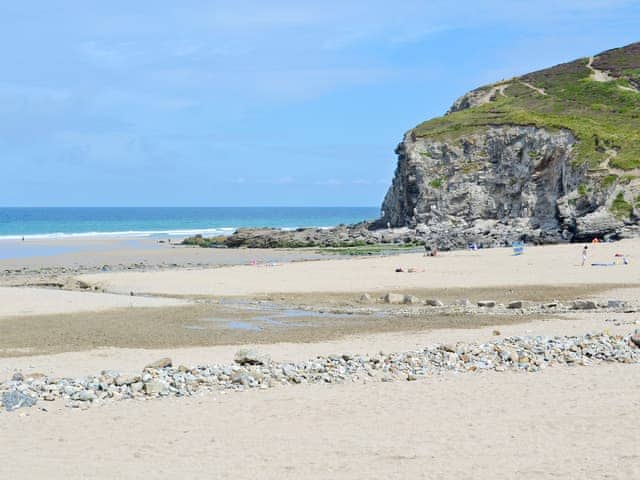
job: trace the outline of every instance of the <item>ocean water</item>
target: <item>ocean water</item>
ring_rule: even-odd
[[[77,208],[17,207],[13,208],[0,208],[0,239],[35,238],[47,238],[73,236],[115,236],[148,237],[183,236],[200,233],[206,236],[226,235],[241,227],[273,227],[278,228],[327,227],[376,219],[380,212],[378,207],[161,207]]]

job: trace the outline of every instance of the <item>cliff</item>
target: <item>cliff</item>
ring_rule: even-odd
[[[427,121],[407,132],[396,150],[398,162],[394,178],[382,206],[383,215],[376,226],[408,227],[416,232],[417,236],[442,247],[459,247],[473,241],[492,245],[522,239],[535,242],[581,241],[597,236],[615,238],[639,234],[640,209],[640,42],[631,45],[476,89],[458,99],[444,116]]]

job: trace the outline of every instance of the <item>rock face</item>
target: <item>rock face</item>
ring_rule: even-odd
[[[571,167],[570,156],[575,140],[569,131],[550,132],[533,127],[512,126],[490,128],[485,133],[471,135],[454,144],[414,137],[410,131],[397,149],[399,159],[395,176],[383,204],[384,220],[395,226],[409,225],[413,226],[424,225],[427,231],[461,238],[451,240],[453,244],[489,237],[497,238],[508,232],[542,241],[569,239],[569,231],[575,230],[576,209],[568,208],[561,214],[558,204],[568,203],[568,197],[584,179],[584,169]]]
[[[471,242],[493,245],[519,240],[540,243],[591,240],[595,236],[616,238],[637,235],[640,215],[640,137],[637,122],[640,112],[640,93],[634,86],[640,78],[629,66],[640,69],[640,43],[540,71],[475,89],[456,100],[445,116],[426,121],[407,132],[396,150],[398,161],[394,179],[382,205],[383,214],[377,226],[409,227],[425,240],[442,248],[462,247]]]
[[[488,246],[522,240],[537,243],[590,240],[594,237],[634,235],[637,227],[616,217],[612,211],[615,200],[629,195],[620,187],[603,188],[601,177],[589,174],[586,164],[578,165],[572,160],[576,139],[569,130],[551,131],[533,126],[514,126],[488,127],[484,132],[473,133],[454,142],[418,138],[409,131],[396,150],[398,162],[393,182],[383,202],[381,224],[415,229],[429,243],[438,244],[442,248],[464,247],[471,242],[483,243]]]

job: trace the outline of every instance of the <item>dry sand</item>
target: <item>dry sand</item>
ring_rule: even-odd
[[[124,402],[82,412],[63,408],[47,412],[31,411],[0,416],[0,470],[5,478],[107,478],[360,479],[452,478],[463,479],[517,478],[522,479],[573,478],[604,479],[632,479],[640,477],[640,435],[637,428],[640,370],[637,366],[607,365],[589,368],[554,368],[538,374],[492,373],[437,377],[418,382],[325,386],[296,386],[198,398]]]
[[[0,287],[0,317],[42,315],[63,313],[68,314],[79,312],[91,312],[109,310],[120,308],[163,307],[186,305],[186,301],[178,299],[136,297],[104,293],[64,291],[32,288]]]
[[[324,478],[538,478],[632,479],[640,476],[640,435],[636,426],[640,400],[640,365],[601,365],[590,367],[555,367],[536,374],[487,372],[480,374],[453,374],[411,382],[277,387],[271,390],[147,401],[123,401],[81,411],[47,403],[48,412],[32,409],[0,414],[0,476],[7,478]],[[169,354],[177,364],[229,362],[243,337],[216,346],[182,347],[176,330],[201,309],[221,308],[201,303],[153,308],[145,302],[173,302],[179,296],[248,297],[268,295],[290,301],[348,304],[362,292],[420,291],[445,297],[491,295],[501,298],[581,296],[638,301],[640,290],[636,259],[640,259],[640,240],[593,246],[589,262],[611,262],[615,252],[627,253],[632,263],[627,266],[579,268],[580,245],[528,248],[524,256],[514,258],[507,249],[447,253],[433,259],[415,255],[285,264],[274,267],[236,267],[86,275],[81,278],[123,295],[38,289],[0,289],[0,327],[19,350],[29,330],[40,333],[50,344],[63,345],[57,354],[32,355],[47,348],[31,335],[33,350],[16,351],[16,357],[0,358],[0,380],[17,370],[63,376],[91,374],[110,368],[133,373],[150,361]],[[259,347],[278,360],[303,360],[319,354],[410,350],[429,343],[489,340],[497,327],[502,335],[579,335],[593,330],[627,334],[640,324],[639,313],[584,312],[509,323],[496,317],[483,323],[476,318],[456,329],[425,322],[420,326],[399,323],[394,330],[377,330],[364,322],[358,330],[342,329],[337,320],[330,336],[316,335],[313,324],[303,328],[305,334],[283,343],[274,337]],[[154,328],[164,333],[144,348],[125,348],[127,336],[140,339]],[[424,273],[394,273],[397,266],[426,268]],[[175,298],[128,297],[129,290]],[[88,338],[80,352],[71,338]],[[245,333],[247,343],[255,340]]]
[[[581,245],[561,245],[528,248],[523,256],[512,256],[512,249],[491,249],[474,252],[448,252],[432,258],[417,253],[387,257],[329,260],[317,262],[284,263],[274,267],[262,266],[237,266],[220,269],[179,270],[156,272],[129,272],[86,275],[80,277],[83,281],[103,287],[109,291],[123,293],[131,291],[147,294],[225,296],[243,296],[286,292],[290,293],[319,292],[355,292],[423,288],[450,288],[537,285],[637,284],[640,280],[634,259],[640,259],[640,241],[626,241],[610,244],[601,244],[591,248],[589,262],[607,263],[614,261],[614,253],[628,254],[632,265],[607,267],[580,267]],[[395,273],[398,266],[406,268],[414,267],[426,271],[413,273]]]

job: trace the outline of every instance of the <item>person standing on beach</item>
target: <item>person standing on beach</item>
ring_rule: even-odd
[[[585,245],[582,251],[582,261],[581,265],[583,268],[587,259],[587,253],[588,247],[589,246]]]

